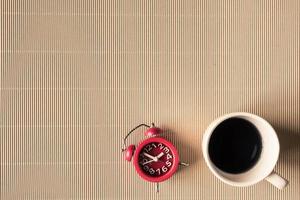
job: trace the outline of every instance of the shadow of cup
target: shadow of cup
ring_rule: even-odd
[[[282,161],[289,163],[293,165],[300,165],[300,157],[298,156],[293,156],[295,155],[299,155],[300,149],[300,132],[278,126],[274,125],[276,126],[273,126],[277,134],[279,140],[280,146],[280,151],[279,162],[283,162]]]
[[[280,144],[281,154],[284,155],[288,153],[300,151],[300,133],[298,133],[295,131],[284,128],[278,126],[274,126],[274,128],[278,136]]]

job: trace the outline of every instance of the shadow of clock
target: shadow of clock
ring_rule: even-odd
[[[273,126],[277,133],[279,139],[280,145],[280,153],[279,162],[288,162],[289,164],[296,165],[300,166],[300,157],[299,159],[300,151],[300,132],[298,132],[292,129],[286,128],[279,126],[273,125]]]
[[[189,164],[188,168],[195,164],[198,159],[202,156],[201,152],[200,143],[200,139],[195,140],[195,138],[191,139],[188,135],[184,134],[184,135],[178,133],[172,130],[164,128],[164,130],[162,134],[162,137],[166,138],[168,140],[173,143],[173,144],[176,148],[178,152],[180,160],[181,163],[185,163]],[[185,170],[187,167],[183,166],[179,166],[177,173],[181,173],[180,172]]]

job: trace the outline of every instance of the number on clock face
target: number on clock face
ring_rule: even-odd
[[[174,162],[173,158],[174,156],[171,151],[169,147],[162,143],[157,142],[153,142],[145,145],[139,155],[139,165],[143,172],[149,176],[156,177],[162,176],[168,172],[172,166]]]

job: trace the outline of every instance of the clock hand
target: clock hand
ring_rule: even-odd
[[[141,164],[143,165],[153,162],[155,160],[149,160],[143,163]]]
[[[156,156],[157,159],[161,158],[164,154],[162,151],[160,154]]]
[[[149,154],[144,152],[143,154],[147,157],[151,159],[152,159],[152,160],[157,162],[158,160],[158,158],[151,155],[149,155]]]
[[[160,162],[164,163],[164,161],[158,160],[159,161],[149,160],[141,164],[143,165],[153,162]]]
[[[157,162],[161,160],[157,160],[160,158],[165,154],[162,152],[160,154],[155,157],[154,157],[150,155],[149,157],[149,153],[147,156],[147,153],[144,153],[144,155],[151,158],[151,157],[156,158],[156,159],[149,160],[141,164],[144,165],[150,163],[154,161]]]

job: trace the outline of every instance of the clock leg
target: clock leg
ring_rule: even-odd
[[[188,163],[180,162],[179,161],[179,165],[184,166],[189,166],[189,164]]]
[[[159,183],[157,181],[156,186],[156,193],[159,193]]]

